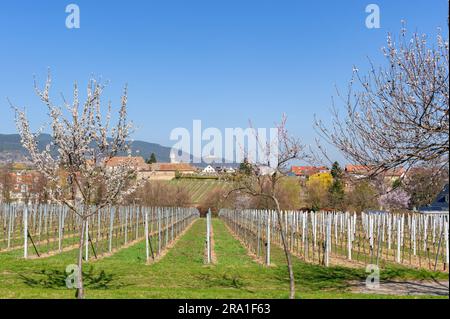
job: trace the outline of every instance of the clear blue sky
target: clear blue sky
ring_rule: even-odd
[[[53,94],[58,99],[60,92],[70,96],[73,80],[84,86],[91,73],[111,82],[104,95],[118,103],[122,85],[129,84],[129,115],[138,127],[134,138],[170,146],[169,133],[175,127],[191,128],[193,119],[201,119],[205,127],[246,127],[250,118],[256,127],[270,127],[284,111],[289,116],[289,127],[293,133],[304,138],[306,144],[315,142],[312,127],[314,113],[324,119],[329,118],[328,111],[335,84],[343,89],[351,76],[353,64],[364,70],[367,65],[367,56],[381,62],[380,48],[384,45],[387,32],[399,32],[402,18],[407,21],[408,29],[434,34],[437,27],[447,28],[447,0],[344,0],[340,1],[194,0],[120,1],[55,0],[1,1],[0,9],[0,133],[15,133],[13,116],[6,101],[7,96],[17,105],[26,106],[36,128],[46,121],[45,110],[33,93],[33,74],[43,83],[48,67],[52,69],[54,83]],[[65,27],[65,6],[70,3],[78,4],[81,11],[81,29],[70,30]],[[378,4],[381,10],[381,29],[367,29],[365,7],[372,2]]]

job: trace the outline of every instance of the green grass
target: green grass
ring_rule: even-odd
[[[203,265],[204,248],[205,220],[197,220],[193,225],[159,263],[145,265],[145,246],[143,242],[119,252],[112,256],[86,265],[86,298],[288,298],[288,276],[282,251],[273,246],[272,261],[276,266],[268,268],[253,261],[247,254],[245,249],[231,235],[220,220],[213,220],[214,236],[217,265]],[[74,298],[74,291],[65,287],[65,267],[75,261],[76,250],[45,259],[27,260],[20,259],[20,251],[0,253],[0,298]],[[355,294],[348,291],[348,282],[354,280],[363,280],[366,275],[364,270],[336,267],[327,268],[303,263],[299,259],[295,259],[294,265],[298,298],[385,298],[391,296],[384,296]],[[428,279],[432,277],[448,280],[448,274],[433,273],[402,268],[391,268],[381,272],[382,279]]]

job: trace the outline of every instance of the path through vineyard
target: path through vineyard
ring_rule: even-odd
[[[198,219],[167,253],[160,261],[149,265],[145,264],[145,245],[143,241],[103,259],[87,263],[86,290],[86,298],[287,298],[289,283],[283,253],[278,247],[272,247],[272,267],[267,267],[254,261],[243,246],[229,232],[222,221],[218,219],[213,219],[215,264],[211,265],[204,265],[204,257],[206,226],[205,219]],[[70,251],[46,258],[29,260],[21,259],[21,250],[14,250],[0,254],[0,298],[73,298],[75,291],[66,289],[64,268],[74,261],[76,252]],[[340,267],[325,267],[304,263],[295,258],[294,267],[298,298],[367,298],[390,297],[390,295],[378,295],[355,290],[353,285],[357,282],[363,282],[366,275],[364,269],[359,269]],[[414,282],[420,280],[431,280],[432,273],[400,267],[382,274],[382,280]],[[441,274],[436,280],[448,282],[448,274]],[[398,294],[391,297],[399,298]]]

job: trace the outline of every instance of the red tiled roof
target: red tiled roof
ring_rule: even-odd
[[[366,173],[370,171],[370,167],[369,166],[361,165],[355,165],[349,164],[345,166],[345,171],[349,173]]]
[[[309,176],[323,171],[327,171],[328,170],[327,167],[323,166],[318,167],[314,166],[292,166],[291,170],[295,175],[300,176]]]

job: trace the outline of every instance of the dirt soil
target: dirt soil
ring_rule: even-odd
[[[422,295],[435,296],[449,296],[449,281],[404,281],[400,282],[392,281],[380,281],[380,284],[378,288],[367,288],[365,282],[351,282],[351,292],[359,293],[378,294],[398,295],[411,296],[417,295],[418,296]]]

